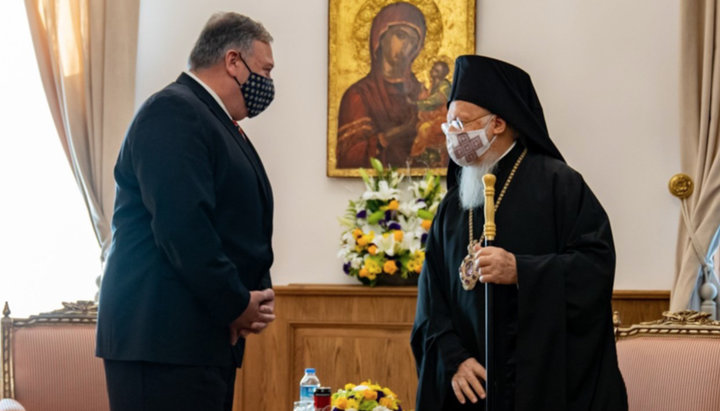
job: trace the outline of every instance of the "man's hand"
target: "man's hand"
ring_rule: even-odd
[[[479,269],[480,275],[479,281],[483,283],[506,284],[518,284],[516,260],[514,255],[499,247],[487,247],[483,248],[478,245],[475,249],[474,257],[475,267]]]
[[[480,365],[476,359],[471,357],[461,363],[456,372],[452,378],[451,383],[455,396],[461,404],[466,404],[466,399],[473,403],[477,403],[478,398],[485,399],[485,391],[480,380],[486,381],[486,370]]]
[[[272,289],[267,289],[259,291],[250,291],[250,301],[244,312],[230,324],[230,339],[231,345],[235,345],[241,336],[244,338],[253,333],[258,334],[267,327],[267,325],[275,319],[274,308],[274,293]]]

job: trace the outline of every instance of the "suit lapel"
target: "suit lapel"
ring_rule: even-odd
[[[258,154],[250,140],[245,134],[243,140],[250,148],[254,156],[253,156],[257,161],[257,168],[263,177],[260,179],[266,183],[263,186],[264,191],[270,205],[272,208],[273,202],[271,187],[266,172]]]
[[[226,129],[241,149],[250,163],[255,173],[265,200],[268,204],[272,205],[272,196],[269,181],[261,161],[254,148],[250,143],[240,132],[240,131],[222,108],[213,97],[209,94],[205,88],[185,73],[183,73],[178,77],[177,82],[187,87],[200,99],[208,106],[211,111]]]

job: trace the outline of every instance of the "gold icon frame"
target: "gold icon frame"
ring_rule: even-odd
[[[371,63],[369,42],[371,24],[377,13],[389,4],[401,2],[395,0],[329,0],[329,37],[328,50],[329,54],[328,91],[327,162],[327,175],[331,177],[356,177],[360,175],[357,168],[337,168],[337,142],[338,120],[341,99],[345,91],[369,72]],[[449,67],[450,71],[448,77],[452,77],[455,57],[465,54],[475,54],[475,42],[476,0],[407,0],[402,2],[413,4],[424,14],[427,29],[423,48],[413,62],[412,71],[423,85],[429,84],[429,70],[435,61],[444,61]],[[413,175],[423,175],[429,169],[418,167],[398,168],[403,173]],[[447,169],[443,166],[430,168],[434,173],[445,175]]]

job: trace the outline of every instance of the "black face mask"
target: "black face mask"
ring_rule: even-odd
[[[268,107],[274,98],[274,84],[272,79],[260,75],[252,71],[243,58],[239,54],[239,57],[250,73],[248,78],[245,83],[240,83],[235,76],[234,79],[239,86],[243,95],[248,112],[248,116],[252,118],[258,115]]]

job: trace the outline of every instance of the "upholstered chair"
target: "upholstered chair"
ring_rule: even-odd
[[[692,311],[684,311],[679,313],[664,312],[661,320],[640,323],[626,328],[616,328],[618,362],[627,388],[630,411],[641,411],[645,410],[666,411],[690,410],[695,411],[720,411],[720,322],[710,320],[710,314]]]
[[[21,319],[11,318],[7,302],[3,311],[2,328],[2,399],[0,403],[0,411],[102,411],[109,410],[102,360],[94,356],[97,307],[93,302],[80,301],[75,303],[64,303],[62,309]]]

